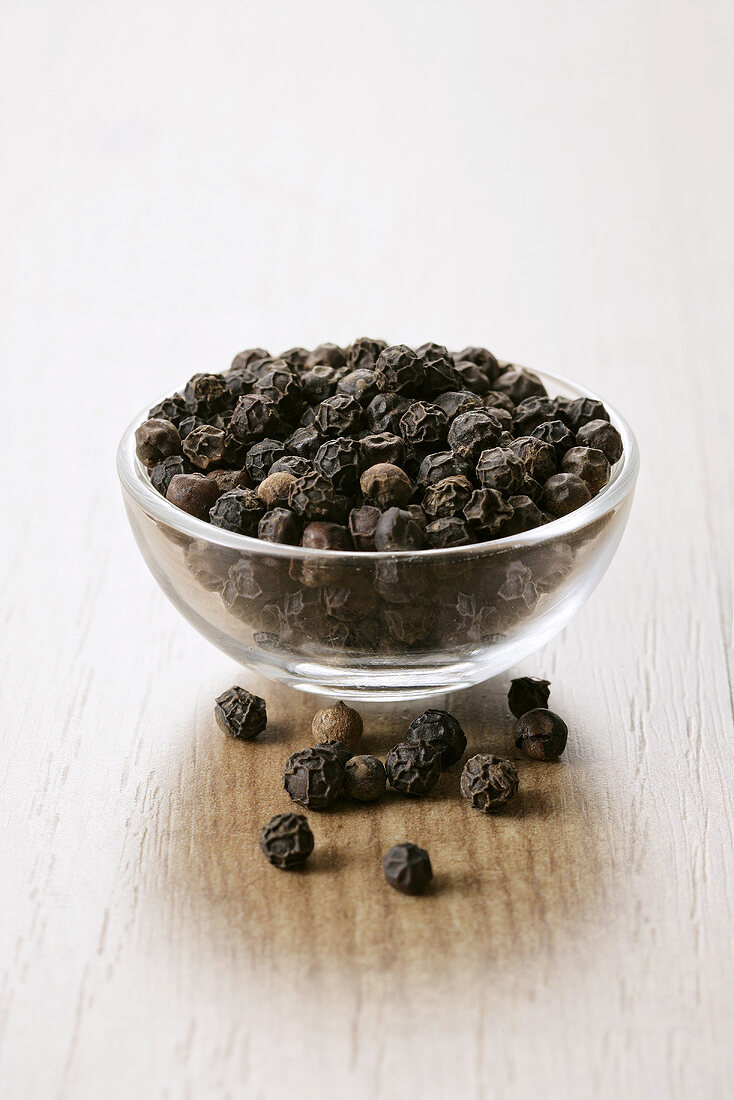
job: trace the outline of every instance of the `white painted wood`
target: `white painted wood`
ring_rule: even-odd
[[[0,828],[0,1090],[4,1098],[378,1096],[721,1098],[733,1095],[732,1034],[732,417],[732,6],[721,2],[520,3],[515,5],[376,3],[22,3],[3,6],[0,300],[3,423]],[[408,341],[486,342],[501,355],[583,379],[626,412],[639,434],[644,464],[630,528],[603,586],[561,637],[522,667],[548,676],[573,735],[562,766],[529,768],[524,809],[487,825],[441,796],[406,813],[402,804],[319,819],[320,854],[308,876],[276,876],[253,847],[260,822],[283,803],[277,766],[305,731],[314,703],[269,687],[272,735],[260,746],[226,745],[211,721],[211,698],[240,674],[181,621],[152,583],[127,531],[113,471],[114,448],[125,421],[151,398],[201,368],[220,369],[239,346],[347,341],[362,332]],[[377,855],[414,824],[429,840],[442,887],[426,902],[385,895]],[[505,745],[509,729],[500,681],[450,700],[478,745]],[[368,714],[371,744],[383,749],[416,708]]]

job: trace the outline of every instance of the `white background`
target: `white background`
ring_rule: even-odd
[[[166,605],[145,573],[125,526],[113,467],[115,440],[136,411],[198,370],[221,370],[244,345],[271,349],[372,335],[396,342],[484,343],[505,358],[574,376],[624,411],[639,434],[644,466],[632,524],[605,586],[551,650],[607,772],[610,821],[616,806],[640,839],[637,857],[648,872],[629,913],[609,918],[622,953],[606,948],[566,995],[550,972],[504,1006],[506,1019],[456,1047],[458,1064],[434,1064],[423,1094],[458,1080],[469,1095],[520,1096],[540,1082],[549,1096],[726,1096],[733,1083],[724,1043],[731,1030],[731,810],[723,778],[731,762],[732,572],[732,188],[733,6],[723,1],[515,2],[100,2],[4,0],[1,15],[0,341],[2,430],[3,592],[0,679],[4,757],[0,769],[1,883],[0,1080],[6,1097],[195,1096],[271,1095],[287,1085],[309,1096],[316,1068],[287,1062],[274,1071],[236,1045],[210,1062],[220,1022],[212,1006],[162,1037],[159,1014],[175,1010],[140,988],[140,958],[167,958],[167,937],[126,943],[141,879],[124,863],[125,837],[147,826],[140,785],[161,766],[149,724],[168,745],[183,736],[174,715],[202,708],[232,671]],[[370,1047],[335,1075],[335,1090],[390,1092],[390,1078],[365,1086]],[[563,1021],[531,1058],[522,1057],[524,1030]],[[247,1026],[255,1049],[273,1041],[253,1017]],[[182,990],[205,980],[192,961]],[[240,1003],[226,990],[222,1013]]]

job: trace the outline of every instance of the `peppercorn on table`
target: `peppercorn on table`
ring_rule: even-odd
[[[472,5],[352,4],[181,4],[75,5],[61,14],[44,1],[7,8],[1,74],[8,167],[0,183],[5,260],[0,301],[5,453],[0,704],[5,745],[0,775],[0,1092],[4,1100],[445,1097],[717,1100],[734,1094],[732,967],[732,500],[732,150],[724,141],[732,92],[730,6],[673,3]],[[628,530],[608,576],[560,637],[504,675],[473,689],[409,703],[360,706],[363,751],[383,759],[427,705],[451,711],[467,735],[468,751],[423,799],[383,791],[380,769],[352,776],[364,797],[306,814],[315,846],[303,867],[283,871],[265,860],[257,839],[271,817],[294,809],[281,779],[288,755],[311,743],[311,718],[326,701],[268,684],[216,652],[165,601],[134,551],[114,478],[113,447],[132,412],[200,370],[223,370],[236,347],[312,345],[327,335],[346,344],[363,332],[397,342],[484,343],[500,356],[579,379],[627,415],[640,440],[643,470]],[[515,749],[507,692],[512,675],[549,679],[550,705],[568,726],[568,744],[558,763],[530,760]],[[516,761],[520,792],[499,814],[479,814],[458,791],[463,761],[487,751]],[[216,723],[214,702],[238,684],[267,699],[267,727],[253,741],[234,741]],[[422,896],[407,896],[385,881],[384,855],[405,842],[429,852],[434,878]],[[424,857],[399,847],[388,862],[390,880],[424,884]],[[284,826],[300,859],[311,840],[293,821]]]

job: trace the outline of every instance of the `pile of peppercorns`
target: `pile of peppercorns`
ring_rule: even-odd
[[[468,347],[455,354],[432,342],[415,349],[362,337],[347,348],[325,343],[312,351],[294,347],[276,357],[259,348],[240,352],[226,372],[194,375],[182,392],[160,402],[135,434],[138,459],[149,469],[152,486],[178,508],[217,527],[270,542],[339,551],[410,551],[471,545],[525,532],[578,509],[603,488],[622,453],[622,440],[600,401],[551,397],[535,373],[500,361],[484,347]]]
[[[398,793],[419,797],[429,794],[444,771],[461,761],[468,741],[458,720],[446,711],[429,709],[409,725],[405,739],[388,752],[384,764],[374,755],[354,755],[363,734],[363,720],[357,711],[340,702],[318,711],[312,722],[314,746],[296,751],[287,759],[282,782],[292,801],[309,810],[327,810],[342,794],[365,804],[377,801],[389,786]],[[507,697],[511,713],[518,719],[514,733],[516,747],[532,760],[556,760],[565,750],[568,731],[563,719],[547,709],[550,684],[545,680],[526,677],[513,680]],[[492,814],[504,808],[518,794],[519,776],[514,762],[484,752],[473,756],[464,765],[460,779],[460,793],[474,809]],[[302,866],[314,848],[314,837],[305,815],[285,812],[272,818],[261,831],[259,844],[267,860],[280,869]],[[237,739],[252,740],[267,727],[266,701],[239,687],[233,687],[216,699],[215,718],[226,734]],[[408,842],[392,847],[384,857],[383,868],[388,883],[406,894],[422,893],[433,875],[428,852]]]

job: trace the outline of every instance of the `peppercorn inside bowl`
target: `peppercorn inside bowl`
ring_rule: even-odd
[[[559,405],[603,410],[607,420],[592,419],[571,429],[557,419],[529,425],[522,405],[503,397],[498,407],[511,408],[516,436],[503,429],[503,446],[480,447],[469,472],[437,477],[453,461],[444,441],[425,446],[425,477],[409,465],[407,478],[391,460],[396,436],[368,435],[355,424],[350,437],[354,445],[373,448],[372,463],[359,480],[348,523],[304,523],[298,508],[311,506],[320,475],[298,473],[311,465],[297,449],[317,428],[292,419],[288,439],[265,438],[245,450],[221,428],[205,422],[185,426],[195,439],[180,451],[183,397],[168,398],[134,420],[121,439],[117,461],[127,514],[143,558],[169,599],[196,629],[237,662],[294,688],[344,699],[420,697],[464,688],[499,674],[547,642],[565,626],[598,584],[618,547],[631,507],[640,460],[635,437],[621,415],[577,384],[549,374],[526,372]],[[441,406],[404,411],[400,423],[408,441],[442,422],[430,409],[443,407],[455,454],[466,448],[459,393],[445,392]],[[543,462],[551,455],[537,507],[529,497],[485,488],[516,469],[513,454],[526,464]],[[351,441],[343,430],[335,437],[326,424],[320,453],[343,472]],[[391,549],[395,545],[411,545],[419,513],[439,514],[416,540],[421,549]],[[374,537],[376,525],[382,525],[382,550],[354,549]],[[231,528],[250,521],[253,509],[258,538]],[[400,507],[380,507],[380,495],[402,494]],[[501,524],[491,541],[482,541],[482,523]],[[216,461],[205,475],[192,473],[192,462],[204,469],[214,453]],[[363,383],[371,371],[361,367],[348,377]],[[309,385],[320,386],[326,375],[312,370]],[[244,418],[253,403],[239,396]],[[229,446],[234,450],[220,462],[217,450]],[[482,406],[491,406],[492,391],[482,394]],[[468,370],[461,376],[468,388],[474,375]],[[287,507],[277,506],[285,486]],[[526,476],[522,492],[536,481]],[[268,509],[258,503],[253,483]]]

